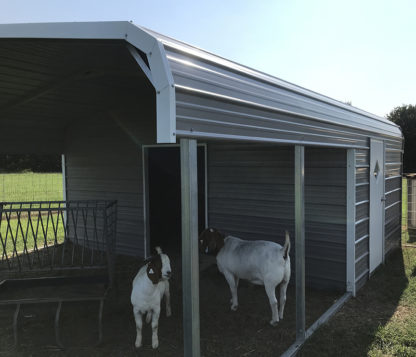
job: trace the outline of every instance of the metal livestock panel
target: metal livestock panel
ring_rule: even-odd
[[[209,142],[208,147],[208,197],[209,223],[228,234],[235,235],[244,239],[259,240],[269,240],[282,243],[285,229],[289,229],[294,240],[294,168],[293,164],[294,152],[293,147],[275,146],[260,144],[229,144]],[[317,287],[345,288],[346,224],[346,202],[345,198],[346,156],[345,150],[335,149],[319,149],[307,148],[305,164],[306,273],[307,283]],[[295,249],[292,243],[292,255]]]
[[[131,255],[144,256],[143,217],[143,203],[141,168],[141,157],[139,150],[117,125],[110,119],[103,117],[95,119],[90,118],[70,127],[67,134],[67,146],[65,154],[66,162],[66,184],[68,200],[87,200],[118,200],[118,213],[116,249],[118,253]]]

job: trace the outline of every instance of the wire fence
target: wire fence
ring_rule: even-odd
[[[0,174],[0,202],[3,201],[59,201],[63,200],[63,194],[62,173],[30,173],[20,173]]]

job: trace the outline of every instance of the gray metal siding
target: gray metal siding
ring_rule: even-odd
[[[293,147],[277,146],[270,146],[262,144],[236,144],[208,143],[208,192],[209,224],[229,234],[252,240],[269,240],[282,243],[285,229],[291,231],[293,241],[294,221],[294,193],[293,189],[294,171],[293,161],[294,153]],[[306,226],[306,271],[307,283],[319,287],[345,288],[346,222],[346,196],[345,192],[346,178],[346,154],[345,150],[307,148],[305,164]],[[292,244],[292,255],[294,251],[294,244]]]
[[[355,282],[357,291],[364,285],[366,280],[368,280],[369,264],[369,203],[370,198],[369,175],[370,151],[366,149],[355,150],[356,168],[356,205],[355,242],[355,274],[356,280]]]
[[[155,36],[163,43],[175,83],[176,99],[176,123],[178,136],[207,137],[217,137],[241,140],[264,141],[286,143],[324,144],[330,146],[353,147],[367,147],[367,137],[374,136],[388,140],[400,137],[400,131],[397,126],[387,120],[289,83],[239,65],[161,35],[151,32]]]
[[[314,287],[322,288],[329,287],[345,289],[346,283],[346,165],[347,154],[346,150],[340,149],[306,148],[305,153],[305,240],[306,275]]]
[[[91,118],[76,125],[71,126],[67,135],[67,148],[65,153],[66,161],[66,183],[68,200],[118,200],[117,245],[117,252],[132,255],[143,256],[143,225],[141,157],[139,150],[112,120],[103,117],[95,120]]]
[[[369,170],[370,150],[356,150],[356,244],[355,249],[356,289],[362,287],[368,279],[369,265],[369,179]],[[385,244],[385,255],[389,254],[391,250],[398,246],[400,242],[401,232],[401,172],[402,152],[400,140],[385,140],[385,226],[384,230]]]
[[[401,176],[402,172],[402,142],[391,143],[391,142],[386,145],[385,157],[386,161],[385,166],[385,227],[384,231],[385,237],[385,255],[387,255],[394,249],[400,245],[401,235],[401,218],[402,186],[402,180]]]

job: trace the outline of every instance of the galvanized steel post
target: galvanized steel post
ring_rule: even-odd
[[[304,341],[305,337],[305,205],[304,182],[304,154],[305,150],[304,146],[297,145],[295,148],[295,232],[296,276],[296,340],[300,342]]]
[[[197,142],[193,139],[180,139],[181,171],[182,224],[182,274],[183,308],[184,340],[184,355],[187,357],[200,357],[200,329],[199,306],[199,278],[198,233],[198,197],[197,174]]]

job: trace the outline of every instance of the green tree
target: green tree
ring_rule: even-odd
[[[408,173],[416,173],[416,105],[403,105],[393,109],[387,116],[388,119],[399,125],[402,131],[405,140],[404,147],[403,172]]]

